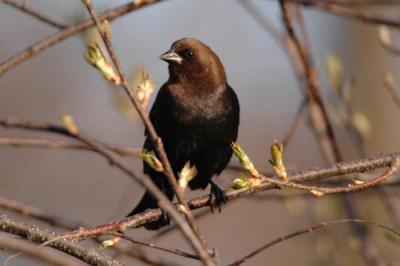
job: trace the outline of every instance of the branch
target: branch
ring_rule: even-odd
[[[293,173],[288,175],[288,180],[292,182],[301,183],[309,182],[352,173],[361,173],[389,166],[400,156],[400,152],[398,153],[386,154],[366,159],[337,163],[321,168],[315,168]],[[102,225],[86,228],[82,230],[71,232],[62,237],[77,239],[85,239],[120,231],[124,231],[135,228],[147,223],[155,221],[161,217],[162,213],[161,209],[152,209],[119,221]],[[230,201],[259,192],[278,188],[276,185],[264,180],[260,184],[251,187],[238,190],[228,189],[224,191],[228,201]],[[204,207],[208,207],[213,204],[215,199],[210,199],[209,195],[193,198],[187,203],[192,210]]]
[[[60,236],[57,233],[51,232],[47,230],[38,228],[38,227],[32,225],[28,225],[10,218],[5,215],[0,215],[0,231],[6,232],[11,234],[18,235],[29,240],[40,244]],[[49,245],[52,247],[77,258],[89,264],[94,265],[115,266],[119,265],[123,265],[118,261],[108,256],[99,254],[95,250],[82,247],[69,241],[63,240],[56,240]]]
[[[43,148],[60,149],[65,149],[84,150],[93,151],[89,146],[79,143],[73,141],[54,139],[40,139],[28,138],[30,139],[24,138],[0,138],[0,146],[23,147]],[[106,146],[111,150],[119,155],[124,156],[136,156],[139,154],[140,150],[136,148],[115,146]]]
[[[388,90],[393,100],[393,101],[398,108],[400,108],[400,96],[397,91],[396,85],[392,74],[386,74],[383,81],[384,83],[385,88]]]
[[[42,210],[39,209],[14,200],[3,198],[0,197],[0,207],[20,214],[40,221],[48,223],[53,226],[55,226],[69,230],[74,230],[85,225],[81,223],[74,223],[70,222],[65,219],[57,217],[53,215],[48,214]],[[116,250],[118,253],[126,255],[143,262],[152,265],[172,265],[156,261],[152,259],[139,252],[133,252],[132,249],[124,249],[118,245],[114,245],[112,248]],[[104,242],[99,239],[93,239],[100,244]]]
[[[148,247],[168,253],[186,258],[188,258],[196,260],[202,260],[199,256],[175,249],[171,249],[157,245],[158,244],[137,240],[135,239],[126,235],[118,233],[111,234],[126,240],[134,244],[135,244]]]
[[[314,131],[320,143],[321,148],[325,158],[329,163],[341,161],[341,156],[335,137],[333,129],[329,120],[327,112],[320,95],[320,91],[316,79],[316,71],[312,64],[309,51],[304,47],[302,45],[294,30],[289,14],[287,5],[285,0],[279,0],[283,21],[288,35],[295,47],[297,55],[301,62],[306,83],[306,94],[308,102],[309,111]]]
[[[323,2],[329,4],[348,5],[368,5],[379,4],[377,5],[386,4],[398,4],[399,2],[399,0],[320,0],[318,1]]]
[[[46,263],[50,265],[69,266],[77,266],[82,265],[76,261],[76,260],[65,254],[59,252],[57,253],[52,250],[48,248],[38,246],[38,245],[21,239],[2,236],[0,239],[0,248],[4,249],[7,251],[17,252],[18,254],[22,254],[41,261]],[[6,266],[8,261],[15,256],[9,256],[4,263]]]
[[[9,210],[19,213],[25,216],[40,220],[54,226],[60,227],[65,229],[72,230],[77,229],[82,224],[68,222],[63,219],[47,214],[43,211],[34,207],[27,205],[17,201],[8,199],[0,196],[0,207]]]
[[[65,128],[56,125],[25,121],[21,121],[13,119],[0,118],[0,126],[8,128],[15,128],[48,132],[50,132],[74,138],[88,146],[99,154],[106,158],[114,165],[141,184],[157,198],[159,206],[164,209],[179,226],[187,240],[196,248],[196,250],[202,249],[202,246],[193,233],[190,226],[184,221],[175,207],[151,180],[148,176],[140,175],[127,164],[121,157],[109,150],[103,145],[94,139],[79,132],[72,133]],[[206,256],[209,256],[208,252]]]
[[[123,72],[121,64],[114,50],[111,37],[107,32],[102,29],[100,22],[92,5],[92,0],[82,0],[82,2],[86,7],[91,16],[106,47],[120,79],[121,85],[130,98],[131,101],[145,125],[146,131],[153,143],[157,153],[160,158],[163,165],[164,173],[168,180],[171,187],[173,188],[178,201],[183,206],[183,210],[182,212],[188,223],[193,231],[193,233],[196,238],[190,237],[186,235],[187,239],[192,242],[193,246],[207,265],[215,265],[208,251],[209,249],[207,244],[198,227],[194,218],[187,205],[183,193],[183,189],[178,184],[172,168],[164,148],[162,140],[157,134],[157,133],[145,110],[138,99],[136,93],[130,87]]]
[[[287,235],[279,237],[268,243],[258,248],[254,251],[228,265],[229,266],[237,266],[242,264],[251,258],[263,251],[277,244],[289,239],[305,234],[317,231],[328,226],[340,224],[350,223],[354,223],[377,227],[390,233],[400,237],[400,233],[397,231],[387,226],[365,220],[357,219],[345,219],[341,220],[337,220],[325,222],[320,223],[306,228],[301,230],[296,231]]]
[[[383,17],[371,15],[368,15],[345,6],[327,2],[329,1],[311,0],[286,0],[288,1],[297,3],[301,4],[306,7],[311,7],[318,8],[327,12],[337,15],[350,18],[352,19],[356,19],[368,24],[376,24],[385,25],[398,28],[400,27],[400,21],[395,19],[391,19]]]
[[[17,8],[16,9],[28,14],[37,19],[48,24],[61,30],[67,28],[67,26],[61,23],[55,21],[51,19],[46,16],[39,13],[33,10],[24,4],[23,3],[21,4],[13,0],[2,0],[3,3],[15,8]]]
[[[303,114],[305,109],[307,106],[307,99],[303,99],[300,105],[299,106],[294,118],[288,131],[282,141],[284,148],[286,148],[296,132],[297,128],[298,129],[301,119],[302,114]],[[0,142],[1,144],[1,139]]]
[[[51,35],[27,48],[23,51],[17,54],[6,60],[0,64],[0,77],[8,71],[31,57],[40,53],[50,47],[76,34],[84,31],[90,28],[94,25],[92,19],[88,19],[76,25],[69,26],[69,27],[53,35]],[[148,0],[146,1],[137,1],[138,3],[131,1],[128,3],[119,6],[113,9],[103,12],[99,17],[99,21],[107,20],[111,21],[130,12],[132,12],[146,6],[160,2],[160,0]]]

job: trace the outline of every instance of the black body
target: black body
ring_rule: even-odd
[[[189,49],[194,50],[197,56],[212,57],[208,59],[201,58],[196,62],[192,60],[191,64],[207,64],[207,69],[203,69],[196,66],[196,70],[186,63],[177,64],[169,61],[170,78],[160,89],[150,112],[150,118],[158,134],[162,138],[167,155],[176,177],[187,161],[197,167],[198,173],[189,183],[191,189],[205,189],[214,175],[219,175],[229,162],[232,155],[231,142],[237,139],[239,120],[239,104],[236,94],[226,82],[225,72],[217,56],[205,45],[194,39],[183,39],[173,44],[172,49],[185,52]],[[144,162],[144,173],[150,176],[153,181],[170,200],[175,196],[164,173],[157,172]],[[157,202],[147,191],[136,207],[129,215],[137,214],[149,208],[158,208]],[[145,225],[149,229],[156,229],[169,223],[169,219],[165,216],[162,220]],[[154,150],[154,146],[151,140],[147,135],[142,149]]]

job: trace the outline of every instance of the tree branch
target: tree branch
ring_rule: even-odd
[[[0,197],[0,207],[19,213],[25,216],[40,220],[45,222],[51,225],[63,228],[69,230],[73,230],[78,228],[81,224],[68,222],[63,219],[47,214],[41,210],[31,206],[29,206],[20,202],[2,197]]]
[[[321,149],[327,162],[331,163],[341,161],[341,156],[335,137],[333,129],[329,121],[329,118],[320,95],[320,90],[316,81],[316,73],[315,69],[312,65],[309,53],[302,45],[293,28],[289,14],[287,5],[284,0],[279,1],[281,9],[283,21],[288,35],[295,47],[297,52],[297,55],[300,59],[306,84],[306,94],[308,102],[309,111],[314,131],[320,143]]]
[[[13,119],[0,118],[0,126],[8,128],[16,128],[39,131],[50,132],[74,138],[80,141],[110,161],[113,165],[117,167],[134,179],[151,192],[158,200],[159,206],[164,209],[179,226],[187,240],[196,248],[196,250],[200,249],[204,252],[202,246],[188,224],[182,218],[177,210],[169,200],[147,176],[140,175],[127,164],[123,159],[89,136],[84,135],[83,133],[77,132],[73,133],[68,131],[66,128],[55,125],[26,121],[21,121]],[[206,256],[209,256],[208,251]]]
[[[292,182],[299,183],[315,181],[332,177],[337,176],[355,173],[361,173],[385,167],[389,167],[396,158],[400,157],[400,152],[398,153],[386,154],[366,159],[337,163],[321,168],[315,168],[293,173],[288,175],[288,180]],[[102,225],[100,225],[69,233],[63,236],[66,238],[81,239],[92,238],[99,235],[103,235],[115,231],[124,231],[138,227],[146,223],[155,221],[162,216],[161,209],[152,209],[122,220]],[[231,201],[239,198],[259,192],[278,188],[276,185],[264,180],[258,185],[238,190],[228,189],[224,191],[227,197],[227,201]],[[210,199],[208,195],[194,198],[187,203],[192,210],[210,206],[214,203],[214,199]]]
[[[60,149],[67,149],[84,150],[93,151],[89,146],[79,143],[72,141],[67,140],[51,139],[46,139],[40,138],[42,139],[28,138],[0,138],[0,146],[23,147],[43,148]],[[140,153],[140,149],[136,148],[115,146],[106,146],[111,150],[119,155],[124,156],[136,156]]]
[[[50,47],[74,35],[90,28],[94,25],[92,19],[88,19],[76,25],[69,26],[69,27],[53,35],[51,35],[27,48],[23,51],[19,53],[14,55],[0,64],[0,77],[13,68],[31,57],[40,53]],[[127,3],[110,10],[103,12],[99,17],[99,21],[107,20],[111,21],[130,12],[132,12],[146,6],[160,2],[160,0],[149,0],[145,1],[138,1],[138,3],[131,1]]]
[[[400,21],[395,19],[391,19],[374,15],[368,15],[345,6],[333,3],[327,1],[313,0],[287,0],[288,2],[292,2],[296,3],[301,4],[306,7],[317,8],[330,13],[341,16],[359,20],[365,23],[370,24],[379,24],[397,28],[400,27]]]
[[[24,4],[21,4],[16,1],[12,0],[2,0],[3,3],[15,8],[17,8],[16,9],[28,14],[37,19],[61,30],[67,28],[67,26],[63,24],[53,20],[44,15],[41,14],[33,10]]]
[[[18,252],[18,254],[22,254],[46,263],[46,264],[62,266],[77,266],[82,265],[74,259],[67,255],[63,253],[57,253],[52,250],[48,248],[42,247],[27,241],[21,239],[2,236],[0,238],[0,248],[4,249],[10,252]],[[5,263],[10,260],[13,256],[7,258],[4,265],[8,265]]]
[[[0,231],[6,232],[11,234],[18,235],[29,240],[40,244],[55,238],[59,237],[59,235],[53,232],[43,229],[41,229],[35,226],[22,223],[10,218],[5,215],[0,215]],[[112,266],[123,265],[115,259],[98,253],[92,249],[87,249],[80,246],[69,241],[63,240],[56,240],[48,245],[52,247],[77,258],[89,264],[96,265]]]
[[[249,259],[271,247],[286,240],[302,235],[313,232],[319,230],[328,226],[340,224],[351,223],[356,223],[371,226],[377,227],[390,233],[400,237],[400,233],[397,231],[387,226],[365,220],[357,219],[344,219],[342,220],[337,220],[325,222],[320,223],[292,233],[277,238],[258,248],[252,252],[228,265],[229,266],[239,266],[245,262]]]

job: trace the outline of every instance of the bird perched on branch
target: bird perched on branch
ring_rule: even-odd
[[[188,161],[197,168],[197,175],[188,183],[191,189],[205,189],[210,183],[211,189],[210,196],[214,196],[219,210],[221,205],[225,202],[225,196],[223,192],[212,180],[213,175],[219,175],[229,162],[232,155],[231,142],[237,139],[239,120],[239,105],[237,97],[232,88],[228,85],[225,70],[219,58],[208,46],[193,38],[184,38],[173,43],[170,50],[159,57],[168,63],[169,79],[160,89],[150,112],[150,119],[162,141],[176,177]],[[174,196],[174,192],[163,172],[158,172],[144,162],[144,173],[149,175],[152,180],[167,197],[172,200]],[[158,207],[157,201],[150,192],[146,192],[140,202],[129,215],[133,215],[142,212],[147,209]],[[148,229],[155,230],[170,223],[166,214],[157,221],[144,225]],[[147,136],[144,143],[143,149],[155,151],[151,138]]]

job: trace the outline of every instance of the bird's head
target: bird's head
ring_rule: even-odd
[[[160,56],[161,59],[169,64],[170,79],[182,80],[187,80],[191,82],[214,83],[217,85],[226,84],[226,76],[224,68],[218,56],[205,44],[193,38],[184,38],[174,42],[168,51]]]

